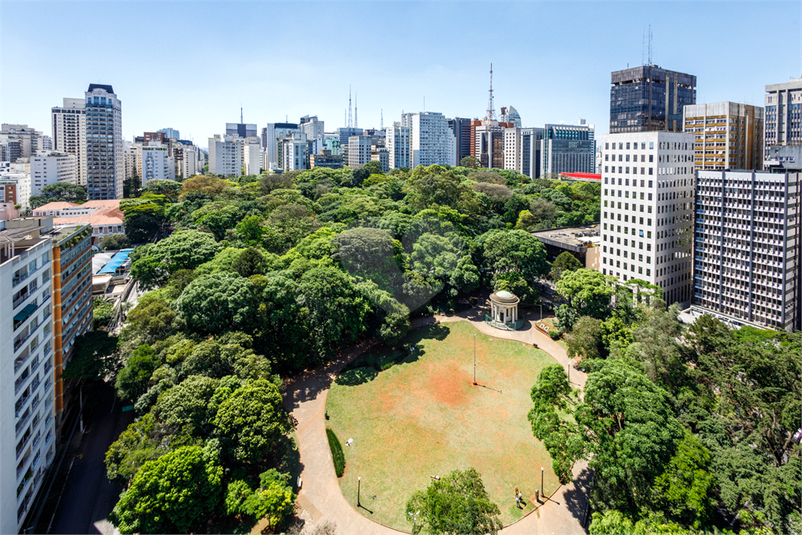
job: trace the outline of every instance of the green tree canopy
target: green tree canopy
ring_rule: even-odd
[[[257,307],[251,282],[236,273],[216,273],[197,278],[188,285],[175,303],[176,309],[185,320],[188,328],[195,332],[206,333],[219,333],[231,330],[251,331],[255,325]]]
[[[580,261],[572,254],[567,251],[560,253],[552,264],[551,273],[552,278],[555,282],[560,280],[563,272],[568,271],[575,271],[584,267]]]
[[[110,334],[105,331],[90,331],[76,337],[72,357],[62,375],[65,379],[75,379],[82,378],[92,380],[101,380],[116,369],[116,364],[111,357],[116,353],[118,346],[118,337]]]
[[[47,185],[42,188],[40,194],[30,196],[29,203],[32,210],[51,202],[67,202],[80,204],[87,201],[87,192],[86,187],[65,182],[55,182],[57,183]]]
[[[616,281],[615,277],[604,275],[599,271],[581,268],[575,271],[563,272],[561,278],[556,284],[557,291],[568,301],[568,305],[574,309],[579,316],[588,316],[598,319],[606,319],[612,311],[610,307],[612,298],[616,292]]]
[[[473,467],[464,471],[456,470],[438,480],[432,481],[427,489],[415,492],[406,503],[406,519],[413,524],[413,534],[423,531],[432,534],[464,534],[485,533],[496,534],[502,526],[499,519],[500,511],[497,505],[491,501],[486,491],[479,473]]]
[[[521,273],[531,285],[538,279],[548,273],[549,267],[546,257],[545,247],[539,240],[523,230],[512,230],[510,231],[492,231],[483,237],[483,256],[486,269],[491,273],[501,273],[509,271],[516,271]]]

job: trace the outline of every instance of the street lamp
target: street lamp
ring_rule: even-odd
[[[358,477],[358,490],[357,505],[358,507],[361,506],[360,500],[361,484],[361,477]]]
[[[541,494],[544,498],[545,499],[543,480],[544,476],[544,469],[545,468],[541,467]]]
[[[477,385],[476,376],[476,334],[474,334],[474,360],[473,373],[474,371],[473,378],[473,385]]]

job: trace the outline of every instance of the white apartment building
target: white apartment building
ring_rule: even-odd
[[[0,202],[7,202],[19,206],[23,211],[28,209],[31,192],[31,185],[30,164],[7,164],[0,167]]]
[[[42,133],[34,130],[27,125],[3,123],[0,127],[0,142],[7,142],[9,149],[8,161],[12,162],[16,162],[18,158],[30,158],[39,148],[39,141]]]
[[[362,166],[371,160],[371,138],[367,136],[350,136],[348,144],[348,166],[353,169]]]
[[[293,132],[292,134],[288,134],[285,139],[281,141],[281,153],[283,157],[280,168],[286,171],[298,170],[307,168],[306,163],[308,155],[308,146],[306,134],[298,132]]]
[[[264,169],[269,170],[274,170],[282,167],[284,160],[284,156],[282,152],[283,142],[288,135],[295,133],[300,132],[299,125],[294,123],[268,123],[266,127],[262,129],[262,146],[264,150]]]
[[[259,138],[255,137],[250,137],[243,139],[239,139],[241,150],[244,169],[246,175],[256,175],[260,174],[263,167],[264,159],[264,152],[261,146]]]
[[[766,85],[765,105],[764,114],[764,141],[765,159],[769,158],[769,150],[772,145],[802,145],[802,77],[782,83]]]
[[[209,139],[208,151],[209,157],[209,173],[227,176],[232,176],[239,177],[242,173],[242,156],[240,147],[233,136],[224,136],[216,135]]]
[[[155,142],[150,142],[146,145],[141,146],[138,152],[139,158],[137,168],[143,187],[151,180],[157,179],[170,180],[175,180],[175,158],[168,155],[168,149],[167,145]]]
[[[54,395],[52,295],[51,278],[51,238],[45,234],[46,228],[19,227],[14,219],[0,224],[6,228],[0,232],[0,356],[0,420],[4,423],[0,441],[0,533],[18,533],[35,497],[41,486],[45,470],[51,463],[55,454],[55,399]],[[42,225],[49,226],[49,218],[43,218]]]
[[[401,126],[401,122],[394,122],[391,126],[386,129],[386,145],[388,152],[389,169],[395,169],[403,167],[409,167],[410,157],[410,142],[409,127]]]
[[[663,288],[666,303],[680,302],[684,307],[690,303],[693,273],[692,268],[694,182],[694,136],[690,134],[663,132],[634,132],[605,135],[603,149],[601,225],[602,243],[600,270],[605,274],[614,276],[624,283],[633,279],[640,279]]]
[[[72,184],[77,184],[77,158],[75,155],[54,151],[46,151],[42,150],[33,155],[30,160],[31,195],[38,195],[45,186],[61,182]]]
[[[51,108],[53,149],[57,151],[75,155],[77,159],[77,184],[86,186],[86,118],[85,99],[79,98],[63,98],[63,106]]]
[[[125,168],[124,161],[124,148],[122,136],[121,103],[114,92],[111,85],[90,84],[85,96],[86,122],[87,190],[89,200],[97,200],[122,198]]]
[[[442,113],[434,112],[419,112],[417,113],[407,113],[402,115],[401,125],[408,128],[410,133],[410,158],[409,167],[413,168],[419,165],[427,166],[436,164],[443,165],[456,165],[456,137],[449,127],[447,119]]]
[[[179,143],[173,145],[173,151],[176,161],[176,173],[185,179],[190,178],[199,173],[198,162],[198,148],[193,145]]]

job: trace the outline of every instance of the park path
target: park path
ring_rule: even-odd
[[[334,469],[325,429],[325,410],[327,394],[332,381],[346,364],[377,343],[377,339],[369,339],[350,349],[338,359],[319,369],[297,378],[285,387],[284,406],[297,420],[296,433],[300,455],[302,484],[297,501],[297,514],[309,528],[330,521],[337,526],[337,532],[346,535],[389,535],[403,532],[379,524],[363,516],[342,495]],[[582,525],[587,508],[587,497],[592,475],[585,462],[578,462],[573,469],[574,481],[557,489],[544,504],[533,503],[539,507],[517,522],[506,527],[498,533],[505,535],[559,535],[586,534]],[[570,363],[564,348],[529,323],[521,331],[502,331],[489,326],[483,321],[484,313],[482,309],[476,308],[459,314],[412,320],[412,328],[418,328],[435,321],[444,322],[469,321],[481,332],[497,338],[515,340],[529,344],[535,343],[566,368]],[[570,377],[575,387],[584,388],[586,374],[571,368]]]

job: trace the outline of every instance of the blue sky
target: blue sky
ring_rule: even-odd
[[[763,105],[764,85],[802,76],[802,2],[472,2],[450,1],[414,2],[187,2],[49,2],[1,0],[0,5],[0,122],[26,123],[50,135],[50,109],[67,97],[82,97],[89,83],[111,84],[122,101],[124,138],[170,126],[205,148],[208,137],[224,131],[225,122],[237,122],[242,104],[245,121],[263,127],[267,122],[296,121],[303,115],[319,115],[329,131],[344,125],[349,85],[358,96],[359,127],[379,127],[382,109],[385,126],[400,119],[400,113],[425,109],[459,117],[482,117],[487,107],[489,68],[493,62],[495,107],[514,105],[526,127],[586,119],[600,135],[608,132],[610,72],[642,63],[644,29],[652,24],[654,64],[697,76],[697,102],[737,101]]]

